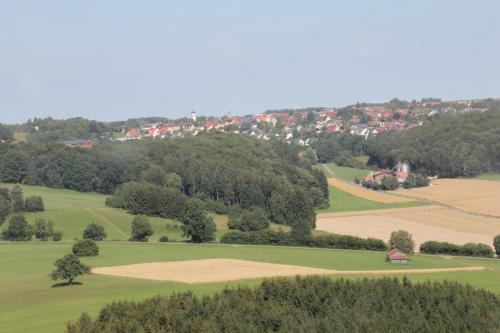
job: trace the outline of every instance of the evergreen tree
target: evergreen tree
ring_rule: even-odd
[[[15,185],[11,191],[12,204],[12,208],[13,212],[17,213],[25,211],[24,210],[24,204],[23,191],[19,185]]]
[[[183,218],[181,219],[182,225],[181,229],[182,229],[184,235],[190,237],[192,242],[197,243],[207,242],[215,239],[216,226],[212,218],[207,216],[204,204],[200,199],[194,198],[188,200]]]

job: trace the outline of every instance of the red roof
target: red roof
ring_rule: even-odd
[[[394,249],[390,249],[387,253],[387,257],[392,260],[406,260],[408,259],[408,255],[404,252],[396,248],[392,248]]]

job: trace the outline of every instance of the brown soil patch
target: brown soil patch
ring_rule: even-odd
[[[468,267],[433,269],[412,269],[352,271],[342,270],[332,270],[298,266],[265,263],[232,259],[207,259],[203,260],[197,260],[169,262],[146,263],[121,266],[93,268],[92,273],[115,276],[147,279],[161,281],[173,281],[185,283],[204,283],[221,282],[233,280],[281,276],[312,275],[356,275],[412,273],[410,274],[444,272],[473,271],[485,270],[485,267]]]
[[[453,206],[462,209],[475,212],[497,216],[500,216],[500,182],[468,179],[439,179],[432,182],[430,186],[421,188],[406,190],[400,190],[396,192],[399,193],[422,199],[431,200]]]
[[[335,178],[328,178],[328,184],[337,188],[352,195],[363,198],[369,200],[382,203],[391,203],[412,202],[416,199],[407,198],[376,191],[370,190],[360,186],[344,182]]]
[[[425,206],[408,208],[353,212],[320,214],[317,216],[316,229],[341,234],[353,235],[361,237],[373,237],[388,240],[392,231],[402,229],[412,233],[418,250],[421,243],[429,240],[444,241],[457,244],[462,244],[470,242],[477,242],[491,244],[493,237],[500,233],[500,219],[469,215],[438,206]]]
[[[281,276],[331,274],[330,270],[299,266],[266,263],[231,259],[206,259],[204,260],[195,260],[171,262],[146,263],[121,266],[93,268],[91,272],[99,274],[148,279],[162,281],[174,281],[186,283],[202,283],[217,282],[233,280]]]

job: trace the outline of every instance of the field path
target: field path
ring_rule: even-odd
[[[85,208],[86,212],[87,211],[105,223],[120,234],[128,239],[129,237],[130,236],[126,233],[115,224],[115,223],[99,213],[97,210],[98,209],[90,208]]]

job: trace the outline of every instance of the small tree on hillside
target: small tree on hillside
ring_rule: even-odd
[[[100,241],[104,240],[107,236],[107,234],[103,226],[94,223],[90,223],[86,228],[83,233],[83,238],[86,239],[91,239],[95,241]]]
[[[495,251],[496,255],[500,257],[500,235],[496,235],[493,240],[493,244]]]
[[[205,209],[204,204],[201,200],[194,198],[188,200],[184,216],[181,221],[183,225],[181,227],[184,235],[191,237],[191,241],[197,243],[207,242],[215,239],[216,226],[212,218],[207,216],[207,213]]]
[[[74,254],[69,254],[58,260],[54,263],[55,269],[51,273],[51,278],[54,280],[67,280],[69,285],[73,284],[75,277],[81,276],[90,272],[90,267],[81,263],[80,259]]]
[[[11,190],[11,194],[12,206],[13,212],[20,212],[24,211],[24,206],[23,191],[19,185],[17,185]]]
[[[254,207],[248,211],[244,211],[242,215],[240,220],[233,224],[233,229],[238,229],[242,231],[256,231],[265,229],[269,227],[269,221],[265,213],[262,209],[257,207]]]
[[[40,212],[45,210],[43,199],[39,196],[32,196],[25,199],[25,211],[28,212]]]
[[[131,241],[136,241],[147,242],[149,237],[154,234],[154,232],[149,221],[147,217],[143,216],[136,216],[132,222]]]
[[[15,215],[10,218],[8,227],[2,234],[2,239],[12,241],[31,241],[33,234],[32,229],[23,215]]]
[[[45,219],[41,218],[36,218],[34,223],[35,225],[34,230],[35,238],[42,241],[48,241],[49,237],[53,237],[54,230],[53,232],[53,223],[52,221],[48,221],[48,223]]]
[[[415,247],[415,243],[412,238],[412,235],[408,232],[404,230],[400,230],[396,231],[393,231],[391,234],[389,243],[391,248],[397,248],[407,253],[408,254],[413,254],[414,252]]]

